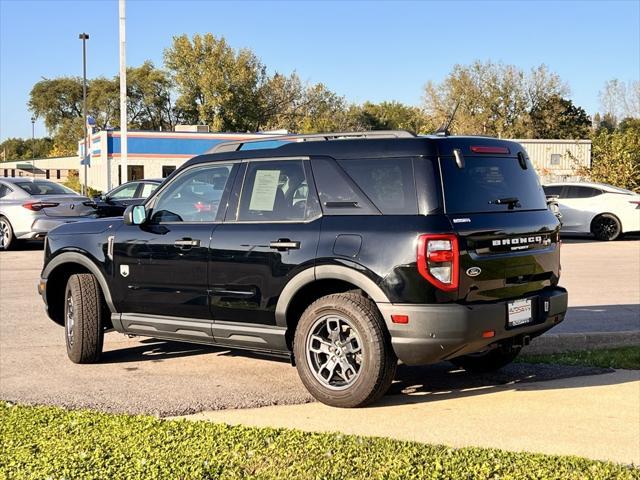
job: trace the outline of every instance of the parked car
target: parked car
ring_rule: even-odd
[[[552,195],[546,195],[546,199],[548,208],[552,211],[561,224],[562,226],[562,214],[560,210],[559,204],[557,198],[559,197]]]
[[[416,137],[404,131],[366,134],[305,135],[286,140],[277,149],[260,142],[225,143],[215,152],[190,159],[142,205],[129,206],[122,217],[59,227],[48,238],[39,288],[51,319],[64,327],[68,357],[75,363],[99,362],[105,331],[252,350],[287,357],[295,365],[306,388],[321,402],[339,407],[358,407],[380,399],[393,381],[398,359],[410,366],[449,360],[470,372],[493,371],[511,362],[525,345],[563,320],[567,309],[567,291],[558,285],[560,273],[559,222],[548,208],[534,168],[522,147],[514,142],[482,137]]]
[[[26,177],[1,177],[0,182],[0,250],[6,250],[12,247],[16,241],[26,239],[43,239],[50,230],[59,225],[83,219],[95,212],[89,199],[60,184],[51,181]]]
[[[628,190],[601,183],[581,182],[574,183],[559,183],[549,184],[543,187],[546,194],[556,196],[562,215],[562,233],[592,234],[598,240],[608,241],[618,239],[623,233],[640,231],[640,195]]]
[[[122,215],[127,206],[140,204],[162,183],[163,179],[146,179],[128,182],[117,187],[108,192],[93,199],[96,207],[96,213],[98,217],[110,217]]]

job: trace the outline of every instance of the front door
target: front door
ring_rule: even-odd
[[[300,159],[249,161],[243,175],[239,173],[234,190],[239,198],[230,203],[225,222],[217,227],[212,236],[210,270],[210,282],[214,330],[221,338],[215,339],[224,343],[226,329],[242,332],[242,324],[261,325],[268,328],[275,326],[275,307],[282,290],[289,280],[299,272],[314,266],[318,243],[321,219],[320,208],[310,176],[308,161]]]
[[[139,226],[122,225],[115,234],[114,257],[116,296],[116,306],[119,312],[169,317],[183,317],[195,319],[210,319],[208,284],[209,245],[212,233],[224,214],[219,207],[228,184],[232,183],[234,172],[234,164],[215,164],[193,167],[184,171],[154,197],[148,207],[148,222]]]

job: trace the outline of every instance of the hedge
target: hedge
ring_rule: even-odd
[[[634,467],[589,460],[577,457],[507,452],[492,449],[470,448],[459,449],[379,438],[367,438],[334,434],[305,433],[293,430],[232,426],[203,422],[163,420],[148,416],[114,415],[85,410],[69,411],[55,407],[23,406],[0,402],[0,479],[226,479],[250,478],[269,479],[423,479],[640,479],[640,470]]]

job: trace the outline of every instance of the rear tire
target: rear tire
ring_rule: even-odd
[[[612,241],[618,239],[621,235],[622,230],[620,221],[613,214],[602,214],[593,219],[591,226],[591,232],[595,237],[597,239],[603,241]]]
[[[72,362],[81,364],[98,362],[102,352],[104,332],[103,327],[104,302],[102,292],[95,276],[91,274],[74,274],[69,278],[65,292],[64,314],[65,324],[65,337],[68,357]]]
[[[342,293],[325,296],[312,303],[304,312],[297,326],[294,341],[294,352],[298,373],[307,390],[318,400],[327,405],[346,408],[361,407],[376,401],[386,393],[394,378],[397,365],[397,358],[393,350],[383,319],[374,302],[357,293]]]
[[[9,250],[15,243],[15,236],[11,224],[7,218],[3,216],[0,216],[0,250]]]
[[[451,359],[450,362],[456,366],[465,370],[470,373],[488,373],[498,370],[511,363],[517,357],[520,352],[520,348],[505,350],[499,348],[495,348],[486,352],[467,355]]]

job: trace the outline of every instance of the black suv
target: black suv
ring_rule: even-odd
[[[99,361],[104,333],[112,329],[122,333],[261,351],[289,357],[309,391],[321,402],[342,407],[362,406],[381,397],[392,383],[398,359],[411,366],[448,360],[471,372],[498,369],[514,359],[523,345],[563,320],[567,307],[567,291],[558,286],[560,271],[559,221],[549,209],[532,164],[519,144],[490,138],[438,136],[416,137],[405,132],[287,137],[268,141],[228,143],[187,162],[143,204],[126,209],[123,219],[101,219],[64,225],[49,233],[39,288],[53,320],[64,326],[68,355],[76,364]]]

